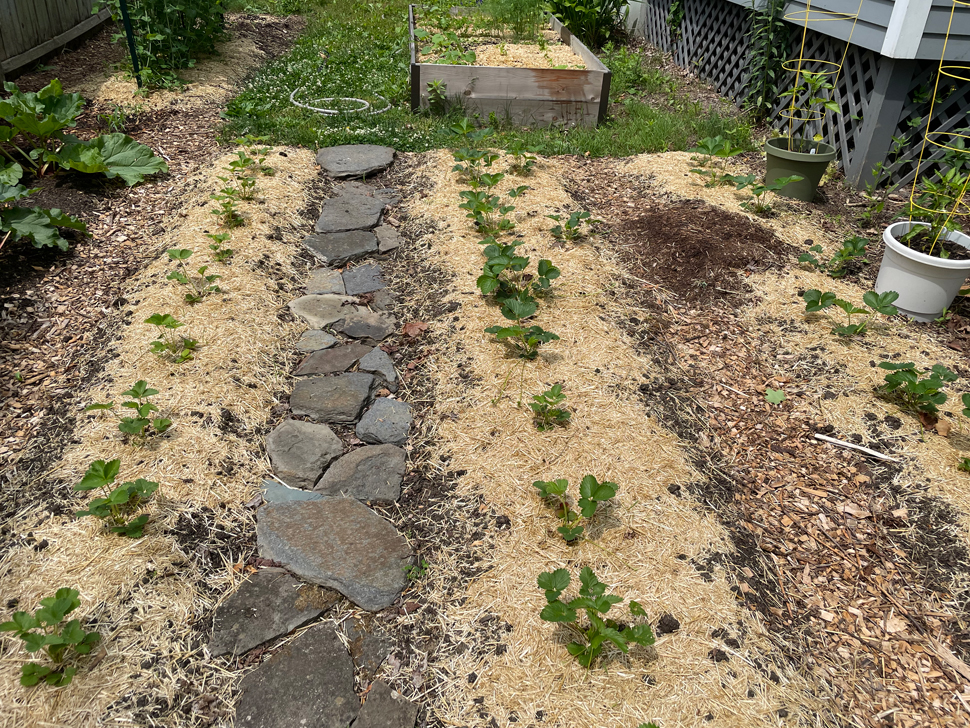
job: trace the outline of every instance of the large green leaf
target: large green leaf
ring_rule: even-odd
[[[30,240],[35,248],[55,246],[67,251],[69,242],[60,236],[58,227],[75,229],[86,235],[87,231],[85,224],[76,218],[63,213],[58,209],[49,210],[37,207],[31,209],[16,207],[10,209],[0,210],[0,232],[12,231],[14,240],[25,238]]]
[[[73,127],[84,103],[80,93],[64,94],[59,80],[53,79],[42,91],[25,93],[21,92],[15,84],[10,82],[4,84],[4,89],[12,95],[7,99],[0,101],[0,118],[19,131],[44,140],[51,138],[64,128]]]
[[[0,185],[8,185],[13,186],[18,184],[23,174],[23,168],[19,164],[11,162],[6,164],[0,159]]]
[[[168,171],[168,166],[162,159],[156,156],[150,148],[121,133],[101,135],[89,141],[80,141],[72,136],[57,154],[61,167],[87,173],[102,173],[110,179],[120,177],[130,186],[143,181],[145,176],[159,172]]]

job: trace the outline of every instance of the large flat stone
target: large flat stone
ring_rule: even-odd
[[[311,271],[311,275],[306,284],[305,289],[306,293],[318,295],[327,294],[333,294],[344,295],[346,292],[341,272],[327,268],[318,268]]]
[[[380,253],[386,253],[398,248],[403,242],[398,232],[394,227],[387,225],[379,225],[374,231],[377,238]]]
[[[368,145],[341,145],[320,149],[316,156],[316,160],[326,174],[336,179],[349,178],[361,178],[385,170],[394,162],[394,149],[386,146]]]
[[[329,496],[345,496],[364,501],[397,501],[400,496],[401,486],[406,467],[406,456],[403,450],[393,445],[373,445],[363,447],[353,451],[335,461],[314,487],[314,491]]]
[[[380,290],[387,287],[382,278],[382,270],[379,264],[363,264],[347,270],[343,274],[344,285],[347,294],[356,296]]]
[[[365,230],[357,230],[344,233],[322,234],[310,235],[303,240],[303,245],[317,258],[330,266],[341,267],[347,263],[377,252],[378,248],[377,238],[372,232]]]
[[[311,327],[315,329],[322,329],[360,310],[351,303],[354,299],[346,296],[334,295],[304,295],[292,301],[288,304],[292,312],[301,318]]]
[[[378,374],[384,381],[391,392],[396,392],[398,388],[398,380],[397,373],[392,360],[390,356],[380,348],[375,347],[359,360],[358,370]]]
[[[330,333],[316,329],[310,329],[302,334],[295,346],[297,350],[305,352],[312,352],[317,351],[331,347],[337,343],[337,339]]]
[[[363,609],[376,612],[393,604],[407,583],[405,568],[411,563],[412,553],[406,541],[393,526],[354,498],[325,498],[317,501],[265,505],[259,511],[257,517],[257,537],[259,553],[262,557],[278,561],[300,578],[338,591]]]
[[[397,327],[396,320],[392,315],[359,309],[356,311],[348,313],[340,320],[333,324],[333,329],[352,338],[363,340],[367,342],[378,342],[386,338],[395,332]]]
[[[398,299],[396,295],[392,293],[389,289],[384,289],[375,292],[369,305],[374,310],[383,312],[388,310],[398,303]]]
[[[269,479],[264,479],[260,487],[261,494],[264,502],[269,503],[278,503],[296,501],[317,500],[323,497],[321,493],[290,487]]]
[[[281,423],[266,437],[266,449],[276,476],[289,486],[311,489],[329,464],[343,453],[342,441],[325,425],[290,419]]]
[[[300,376],[318,375],[341,372],[345,371],[371,351],[372,347],[355,342],[348,344],[312,353],[303,361],[295,371],[295,375]]]
[[[357,437],[365,442],[403,445],[407,442],[408,434],[412,421],[412,417],[409,405],[403,402],[386,398],[378,398],[372,407],[361,418],[356,428]]]
[[[308,416],[315,420],[330,423],[351,423],[356,422],[364,408],[369,404],[375,385],[375,378],[370,374],[356,372],[329,377],[317,377],[300,380],[296,384],[290,399],[292,413],[299,416]]]
[[[414,728],[419,710],[419,706],[408,700],[382,682],[377,680],[371,687],[367,694],[365,701],[357,719],[353,724],[353,728]]]
[[[316,233],[337,233],[361,230],[371,230],[380,224],[381,216],[386,203],[376,198],[360,195],[342,195],[324,201],[321,205],[321,212],[315,227]]]
[[[393,639],[371,618],[369,625],[358,619],[347,619],[342,625],[346,635],[351,656],[356,666],[361,672],[364,679],[371,682],[393,649]]]
[[[401,200],[400,194],[395,190],[391,188],[378,188],[359,181],[345,181],[335,185],[333,191],[335,196],[350,194],[355,194],[373,197],[381,200],[387,205],[397,205]]]
[[[299,588],[303,585],[281,568],[264,568],[251,575],[249,579],[241,584],[238,590],[224,601],[215,611],[213,633],[209,648],[210,653],[215,657],[227,654],[240,655],[272,639],[286,634],[319,616],[323,610],[312,607],[300,600]]]
[[[347,728],[359,713],[360,703],[354,689],[354,664],[332,626],[327,625],[313,626],[241,680],[241,694],[236,710],[234,725],[238,728]]]

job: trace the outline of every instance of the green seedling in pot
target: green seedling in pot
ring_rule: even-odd
[[[870,262],[865,258],[868,239],[856,236],[852,236],[844,241],[840,249],[826,262],[819,258],[824,252],[821,246],[817,244],[812,245],[807,251],[799,256],[798,262],[807,264],[813,268],[821,271],[833,278],[840,278],[845,276],[848,272],[850,265],[857,260],[862,263]]]
[[[863,334],[867,332],[870,324],[877,314],[887,316],[894,316],[898,314],[898,310],[894,303],[900,295],[894,291],[888,291],[880,294],[873,291],[866,292],[863,297],[863,301],[868,308],[861,308],[836,296],[833,292],[822,292],[817,289],[811,289],[801,294],[806,304],[805,313],[819,312],[834,306],[842,310],[847,315],[847,323],[843,325],[836,325],[830,330],[836,335],[846,338]],[[852,323],[853,316],[866,316],[864,320],[856,323]]]
[[[124,483],[117,487],[113,487],[120,469],[120,459],[108,461],[98,460],[91,464],[81,481],[72,488],[77,491],[101,490],[102,496],[91,501],[86,509],[76,512],[76,517],[93,516],[102,520],[111,532],[131,538],[141,538],[145,526],[149,520],[149,514],[142,514],[130,519],[152,496],[158,488],[158,483],[142,479]]]
[[[20,683],[24,686],[34,686],[42,681],[51,686],[58,687],[70,684],[77,671],[77,666],[65,664],[72,655],[88,655],[102,638],[97,631],[88,632],[82,627],[79,619],[66,620],[67,616],[80,606],[79,591],[69,588],[59,588],[54,595],[40,600],[40,606],[34,614],[24,611],[15,612],[11,620],[0,624],[0,632],[11,632],[13,636],[22,640],[28,653],[44,653],[52,664],[32,662],[22,665]]]
[[[167,358],[176,363],[182,363],[192,359],[198,346],[198,340],[174,334],[176,330],[185,326],[170,314],[159,314],[155,313],[144,321],[157,327],[158,338],[150,343],[150,350],[161,357]]]
[[[148,437],[149,428],[156,434],[161,434],[167,431],[172,425],[172,421],[167,418],[152,416],[158,411],[158,407],[150,402],[149,398],[159,393],[156,389],[150,388],[145,380],[138,380],[132,388],[122,393],[121,397],[130,397],[130,400],[122,402],[122,408],[133,410],[133,416],[125,417],[119,417],[118,429],[124,434],[130,437],[137,444],[144,444]],[[83,411],[113,411],[115,406],[114,402],[90,404]]]
[[[528,405],[533,411],[534,424],[539,431],[545,431],[553,429],[558,426],[566,426],[571,418],[571,412],[559,406],[566,400],[566,396],[562,393],[562,385],[558,383],[540,395],[533,395],[533,402]]]

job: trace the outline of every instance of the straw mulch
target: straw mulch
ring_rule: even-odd
[[[175,426],[143,447],[124,443],[112,416],[81,415],[73,442],[46,478],[68,492],[94,459],[121,458],[120,482],[141,477],[161,483],[148,511],[152,517],[142,539],[130,540],[105,533],[96,519],[55,515],[36,505],[25,509],[8,525],[14,535],[31,533],[33,541],[21,539],[0,560],[0,593],[30,612],[59,586],[77,587],[82,597],[77,616],[96,620],[105,649],[82,661],[72,685],[59,690],[19,687],[18,674],[27,656],[13,639],[4,640],[0,671],[0,726],[64,726],[181,724],[228,715],[229,675],[209,662],[202,648],[208,628],[207,618],[219,598],[241,578],[234,566],[252,553],[253,513],[243,505],[256,494],[259,480],[269,470],[260,442],[279,397],[289,389],[285,348],[300,328],[282,311],[288,282],[298,277],[293,245],[299,238],[307,186],[313,175],[312,155],[304,149],[275,149],[267,157],[277,174],[258,178],[258,200],[240,204],[247,224],[232,231],[233,258],[227,266],[211,262],[204,232],[217,231],[209,194],[219,189],[227,154],[189,178],[184,187],[183,212],[168,224],[155,260],[127,283],[127,319],[117,341],[104,343],[115,352],[90,390],[76,392],[73,405],[77,410],[90,402],[121,401],[120,393],[142,378],[161,392],[152,399]],[[224,290],[191,307],[183,302],[184,287],[164,277],[173,267],[164,250],[173,247],[194,249],[193,268],[209,263]],[[143,320],[155,313],[170,313],[186,325],[177,331],[201,342],[195,359],[177,366],[157,358],[147,347],[157,332]],[[76,508],[87,502],[87,494],[76,496]],[[46,548],[31,548],[39,540]]]
[[[438,459],[462,475],[456,486],[459,496],[481,498],[483,508],[508,516],[511,526],[481,558],[483,575],[470,582],[466,593],[440,607],[448,644],[477,644],[482,623],[507,623],[504,650],[444,649],[428,658],[443,682],[433,712],[445,725],[480,725],[493,716],[499,725],[538,720],[557,726],[635,725],[655,719],[663,725],[777,725],[778,710],[809,719],[815,709],[809,687],[797,674],[778,663],[758,621],[739,606],[723,570],[711,564],[709,582],[693,567],[732,547],[714,517],[668,491],[695,478],[676,437],[659,424],[639,402],[638,388],[652,368],[611,319],[624,305],[610,292],[624,278],[621,268],[589,245],[555,245],[544,215],[577,209],[564,189],[567,171],[561,162],[546,160],[528,180],[507,178],[501,191],[526,182],[533,190],[514,201],[523,254],[549,258],[563,270],[552,295],[542,302],[534,322],[562,337],[524,367],[482,330],[503,320],[497,309],[482,299],[474,285],[483,261],[475,232],[458,207],[461,184],[451,172],[450,154],[428,154],[427,195],[408,206],[410,231],[426,233],[428,263],[438,267],[452,280],[438,297],[456,308],[452,322],[434,330],[439,347],[424,364],[435,383]],[[653,621],[666,612],[680,620],[681,630],[658,639],[655,650],[632,649],[629,655],[607,650],[594,670],[585,671],[567,654],[562,632],[537,617],[545,601],[535,582],[539,573],[562,567],[572,571],[575,591],[579,568],[588,564],[615,594],[641,601]],[[592,540],[569,548],[554,531],[558,521],[536,495],[531,482],[566,477],[574,490],[587,473],[619,483],[618,497],[590,529]],[[561,381],[574,417],[567,428],[539,433],[524,402]],[[730,661],[712,661],[713,650],[722,650]]]

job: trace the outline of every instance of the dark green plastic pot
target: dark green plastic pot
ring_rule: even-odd
[[[788,184],[779,191],[779,195],[808,202],[813,200],[819,183],[829,164],[836,156],[836,149],[832,146],[821,142],[797,140],[792,141],[787,137],[768,139],[765,145],[766,157],[766,183],[770,183],[779,178],[798,175],[804,179]]]

